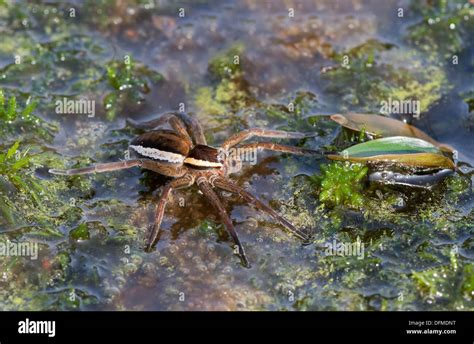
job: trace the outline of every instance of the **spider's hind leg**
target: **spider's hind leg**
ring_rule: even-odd
[[[220,200],[217,195],[212,189],[210,185],[206,180],[202,179],[198,179],[197,183],[199,188],[201,191],[211,203],[213,207],[217,210],[220,217],[225,226],[226,229],[233,239],[238,249],[242,262],[245,267],[250,267],[250,265],[243,247],[233,225],[232,221],[227,213],[224,208]]]
[[[256,208],[261,210],[267,213],[276,220],[282,225],[291,233],[305,242],[303,243],[308,243],[310,239],[308,235],[294,226],[270,207],[242,188],[228,180],[224,178],[217,178],[213,180],[213,184],[217,187],[226,191],[240,195],[241,197],[249,203],[254,205]]]
[[[196,144],[208,145],[204,136],[203,130],[196,118],[180,112],[170,112],[166,113],[158,118],[145,122],[138,122],[132,119],[127,119],[127,121],[135,127],[140,129],[149,130],[153,130],[162,125],[166,123],[169,123],[173,129],[179,133],[184,138],[191,141],[192,140]]]
[[[158,203],[156,208],[155,219],[153,226],[151,230],[147,239],[146,244],[145,251],[149,252],[157,242],[160,231],[160,227],[162,222],[166,205],[168,201],[170,195],[173,189],[179,189],[188,187],[194,184],[194,177],[188,174],[181,178],[172,181],[165,185],[163,189]]]

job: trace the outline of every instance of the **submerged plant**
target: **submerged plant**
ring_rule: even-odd
[[[237,111],[245,107],[249,100],[249,93],[247,89],[247,83],[243,76],[243,70],[241,64],[240,57],[243,51],[243,45],[235,45],[225,51],[219,53],[209,61],[208,68],[210,78],[216,83],[214,87],[202,87],[197,89],[195,97],[195,104],[198,109],[209,115],[220,115],[232,111]]]
[[[37,102],[31,98],[26,101],[26,105],[23,110],[19,109],[16,97],[12,96],[7,100],[2,90],[0,88],[0,137],[4,140],[11,136],[15,136],[20,131],[26,132],[37,135],[44,139],[48,139],[51,138],[51,132],[54,131],[55,127],[45,122],[40,118],[33,114],[33,112],[36,108]]]
[[[450,263],[418,272],[413,271],[412,276],[419,292],[424,296],[428,298],[448,298],[450,302],[455,305],[461,303],[461,298],[468,300],[474,300],[474,264],[464,263],[458,256],[456,247],[450,251]]]
[[[107,78],[109,85],[115,90],[105,96],[104,103],[106,111],[106,115],[109,120],[113,120],[120,108],[128,101],[134,104],[141,104],[145,99],[145,95],[150,92],[151,85],[163,80],[163,76],[159,73],[150,69],[143,65],[138,65],[130,56],[126,56],[123,62],[115,61],[110,62],[107,68]]]
[[[468,34],[472,28],[472,21],[468,20],[472,13],[472,9],[466,1],[446,1],[440,0],[431,2],[413,2],[412,6],[414,11],[418,12],[424,17],[408,28],[408,32],[406,38],[408,42],[415,45],[421,50],[433,55],[438,55],[442,58],[447,59],[452,58],[453,54],[459,53],[466,45],[469,39]]]
[[[239,77],[242,73],[242,68],[240,62],[240,56],[243,52],[244,48],[242,44],[236,44],[229,49],[225,51],[219,53],[212,58],[209,62],[208,70],[213,78],[220,80],[228,78],[230,79]]]
[[[335,162],[321,166],[322,176],[313,176],[312,179],[320,185],[319,200],[323,203],[331,206],[344,205],[357,208],[363,206],[362,185],[361,181],[366,175],[369,169],[365,166],[360,164],[351,164]]]
[[[370,40],[347,51],[335,55],[335,60],[341,65],[324,72],[324,79],[328,81],[326,88],[328,92],[335,95],[342,104],[348,107],[356,106],[376,112],[380,110],[380,104],[381,100],[393,99],[398,100],[418,100],[420,104],[418,110],[423,113],[439,100],[442,89],[446,86],[446,76],[443,70],[436,65],[426,63],[426,57],[415,50],[405,50],[374,40]]]
[[[307,117],[312,113],[317,103],[317,97],[314,93],[307,91],[298,91],[288,99],[287,104],[272,104],[264,105],[266,115],[277,120],[284,121],[286,124],[278,129],[304,131],[315,130],[314,124],[319,120],[318,116]]]
[[[3,176],[20,191],[30,195],[35,202],[39,205],[41,204],[41,200],[39,196],[43,189],[36,181],[23,171],[30,163],[31,156],[28,153],[28,149],[22,152],[19,149],[20,141],[16,141],[5,153],[0,153],[0,175]]]

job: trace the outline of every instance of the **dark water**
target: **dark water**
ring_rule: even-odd
[[[381,100],[404,93],[389,90],[409,89],[426,104],[418,121],[409,115],[393,115],[421,128],[439,141],[454,146],[465,166],[474,165],[474,116],[472,111],[474,60],[472,5],[461,1],[445,7],[425,1],[250,1],[142,2],[72,2],[68,5],[49,1],[32,3],[6,2],[0,12],[0,86],[7,95],[16,95],[20,104],[30,95],[40,101],[36,114],[59,128],[49,141],[18,132],[39,156],[37,166],[29,167],[39,181],[47,184],[53,198],[41,222],[34,215],[22,217],[20,207],[13,223],[2,222],[2,235],[12,240],[28,240],[40,243],[39,260],[2,258],[1,309],[200,310],[418,310],[474,309],[472,291],[466,285],[474,282],[474,217],[470,168],[465,167],[467,186],[457,192],[444,183],[433,192],[383,190],[382,201],[374,188],[364,185],[365,204],[360,210],[324,207],[318,200],[318,188],[308,181],[327,160],[260,152],[257,165],[247,165],[231,178],[267,203],[297,226],[309,229],[315,240],[307,246],[283,231],[280,226],[233,195],[220,194],[252,262],[250,270],[242,267],[214,210],[195,188],[175,191],[165,213],[160,240],[152,253],[143,252],[143,243],[165,178],[133,169],[94,176],[52,177],[35,168],[74,166],[123,159],[129,140],[139,133],[125,119],[148,120],[181,106],[203,124],[208,141],[216,146],[237,130],[254,127],[318,132],[316,138],[289,142],[311,148],[330,146],[342,130],[323,115],[350,112],[379,113]],[[211,73],[209,61],[230,49],[239,49],[241,74],[227,85]],[[55,101],[65,98],[95,100],[96,116],[55,113]],[[135,64],[129,92],[112,88],[106,66],[122,68],[124,59],[131,56]],[[328,255],[324,246],[331,242],[364,243],[364,257]],[[349,55],[354,74],[337,73],[343,55]],[[417,28],[424,27],[430,18],[435,22],[418,40],[409,37]],[[70,233],[81,226],[87,228],[88,236],[78,240]],[[389,203],[402,197],[408,206],[397,211]],[[289,101],[297,105],[297,112],[286,111]],[[16,66],[12,56],[21,55],[24,61]],[[459,64],[452,64],[453,55],[457,55]],[[456,22],[455,30],[449,28],[450,21]],[[5,139],[3,149],[14,139]],[[117,102],[106,106],[114,95]],[[296,16],[288,16],[292,7]]]

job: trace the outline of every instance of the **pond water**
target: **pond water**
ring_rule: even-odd
[[[29,163],[15,172],[4,173],[1,186],[1,209],[0,234],[2,242],[38,244],[38,258],[0,256],[0,310],[463,310],[474,310],[474,205],[471,167],[474,163],[474,10],[472,2],[460,1],[268,1],[236,1],[100,1],[42,2],[0,1],[0,86],[8,108],[8,99],[15,97],[18,110],[35,100],[38,121],[16,126],[3,114],[0,147],[3,154],[18,140],[18,154],[31,156]],[[304,245],[272,220],[234,195],[220,193],[253,266],[243,268],[216,213],[196,187],[175,191],[167,207],[158,244],[150,254],[144,251],[144,242],[160,192],[167,178],[137,169],[82,176],[50,176],[47,168],[72,168],[127,158],[128,141],[141,132],[126,120],[147,121],[169,111],[185,111],[200,120],[209,143],[216,146],[238,130],[256,127],[316,133],[311,138],[281,142],[313,149],[336,149],[350,144],[349,135],[326,115],[351,111],[379,114],[382,101],[408,98],[419,101],[419,118],[411,113],[392,114],[394,118],[403,119],[457,150],[461,171],[431,190],[381,188],[360,181],[361,206],[332,206],[320,201],[322,166],[330,163],[328,159],[261,152],[255,165],[247,164],[231,178],[300,228],[304,228],[314,236],[310,245]],[[93,113],[86,108],[66,110],[69,99],[93,106]],[[341,254],[328,252],[327,247],[342,244],[355,250]],[[58,112],[58,103],[65,101],[66,108]]]

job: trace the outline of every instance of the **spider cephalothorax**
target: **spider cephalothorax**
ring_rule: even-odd
[[[229,166],[236,157],[228,153],[243,141],[253,136],[275,138],[302,138],[308,136],[302,133],[261,129],[257,128],[245,130],[230,137],[218,148],[210,147],[207,143],[200,125],[194,118],[182,113],[168,113],[155,120],[140,124],[134,123],[138,127],[154,129],[135,138],[130,144],[129,148],[136,155],[136,159],[100,164],[83,168],[67,170],[50,170],[52,174],[72,175],[119,170],[138,166],[155,172],[173,178],[168,184],[164,185],[156,209],[155,222],[147,239],[146,246],[147,251],[151,250],[156,243],[166,204],[173,189],[185,188],[195,184],[218,212],[221,219],[238,248],[238,252],[245,266],[249,266],[247,257],[230,218],[226,212],[218,196],[212,189],[216,188],[238,194],[247,202],[266,212],[275,219],[289,231],[304,241],[308,240],[307,234],[299,230],[278,214],[271,208],[237,185],[233,183],[227,178],[230,171]],[[238,149],[242,151],[249,150],[261,150],[265,149],[296,154],[318,154],[317,151],[268,142],[259,142],[239,145]],[[166,123],[174,130],[156,129]]]

